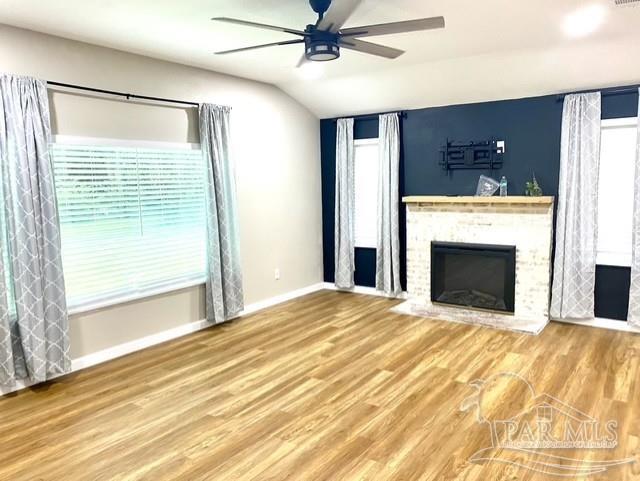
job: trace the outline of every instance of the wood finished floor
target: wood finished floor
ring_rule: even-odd
[[[388,312],[397,301],[367,296],[321,291],[249,316],[68,376],[56,382],[0,399],[0,481],[201,480],[466,480],[526,480],[561,479],[505,464],[472,464],[467,458],[490,443],[487,427],[477,423],[474,411],[460,412],[460,404],[474,391],[466,382],[511,370],[529,379],[539,392],[546,392],[598,418],[619,420],[619,447],[601,454],[583,450],[567,451],[567,455],[588,459],[637,456],[640,452],[640,335],[551,323],[539,337],[453,323],[438,322]],[[640,462],[583,479],[623,481],[640,478]],[[489,408],[514,404],[510,395],[488,400]]]

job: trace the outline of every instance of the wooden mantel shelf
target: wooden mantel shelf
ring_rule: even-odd
[[[436,203],[443,204],[502,204],[535,205],[551,205],[554,201],[554,197],[550,196],[533,197],[527,196],[508,196],[504,197],[494,196],[489,197],[477,196],[406,196],[401,200],[405,203],[428,203],[432,204]]]

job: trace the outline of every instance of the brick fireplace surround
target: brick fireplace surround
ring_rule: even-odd
[[[549,308],[553,204],[553,197],[460,197],[414,196],[403,198],[407,211],[407,281],[408,301],[398,307],[399,311],[416,315],[450,321],[484,325],[498,328],[539,334],[549,321]],[[514,313],[504,313],[431,303],[430,283],[431,241],[483,244],[516,245],[516,272]]]

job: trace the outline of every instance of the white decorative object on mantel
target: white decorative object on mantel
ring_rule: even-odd
[[[554,197],[463,197],[415,196],[402,199],[407,204],[407,283],[408,301],[397,307],[399,311],[435,319],[484,325],[492,327],[537,334],[549,323],[549,306],[553,209]],[[515,304],[513,313],[505,313],[431,303],[431,241],[516,246]]]

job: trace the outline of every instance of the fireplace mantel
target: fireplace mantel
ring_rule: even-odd
[[[496,204],[525,205],[552,205],[554,201],[554,197],[550,196],[530,197],[532,196],[507,196],[503,197],[497,196],[407,196],[402,199],[404,203],[409,204],[473,204],[492,205]]]

